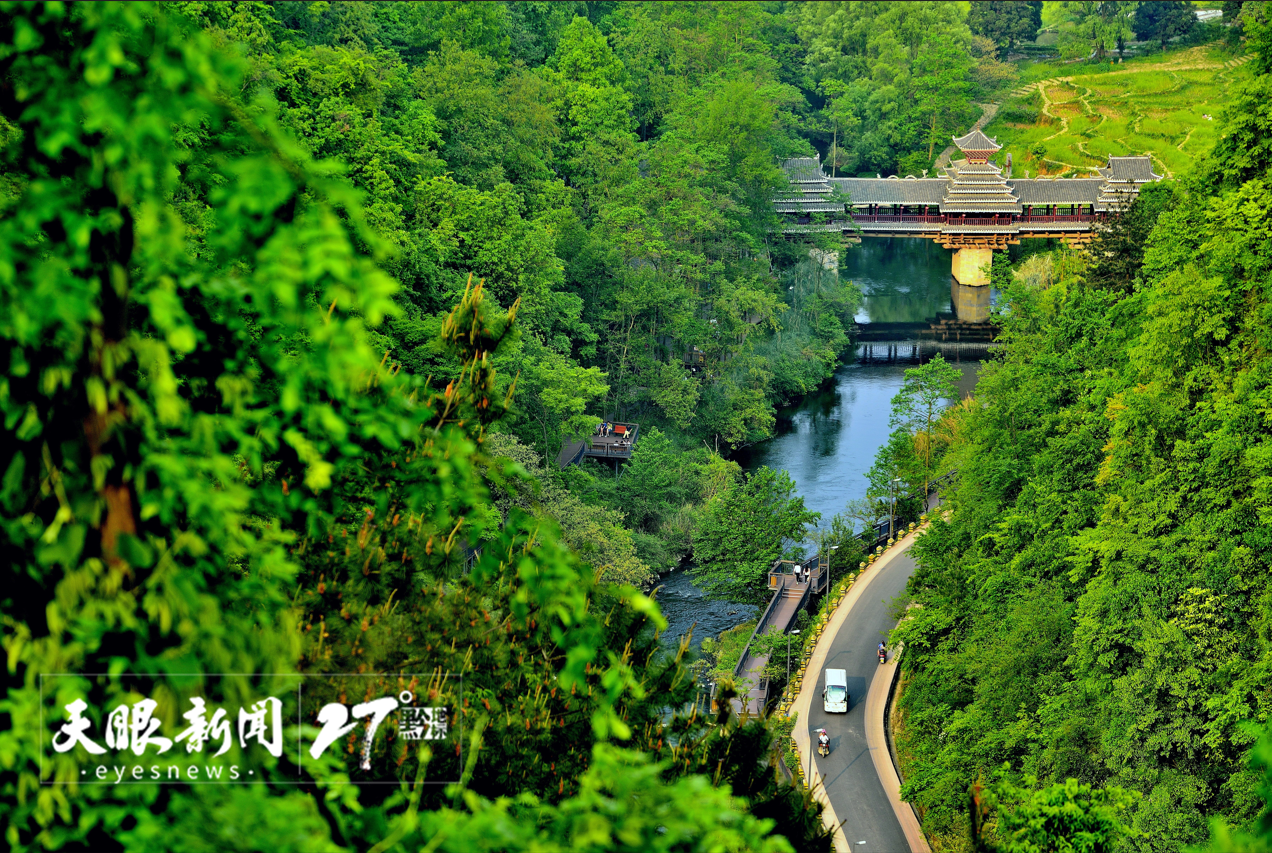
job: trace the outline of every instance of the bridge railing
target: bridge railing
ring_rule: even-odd
[[[854,213],[853,218],[855,222],[874,223],[941,224],[947,219],[944,215],[882,214],[860,214]]]
[[[875,214],[853,213],[852,217],[854,222],[866,224],[938,224],[961,225],[1051,224],[1072,223],[1087,223],[1102,220],[1103,215],[1086,213],[1080,214],[1049,215],[1039,214],[1004,215],[988,217],[968,217],[946,214]]]
[[[986,217],[976,217],[946,216],[947,224],[956,226],[961,225],[985,226],[1008,225],[1013,224],[1014,218],[1008,216]]]
[[[886,543],[889,536],[889,518],[878,519],[857,536],[867,547],[868,551]],[[959,472],[957,468],[929,481],[927,488],[927,496],[938,491],[940,487],[958,478]],[[922,498],[926,501],[926,495],[920,495],[916,489],[902,496],[898,496],[898,500],[905,498]],[[904,525],[897,521],[894,526],[893,532],[901,530]]]
[[[772,594],[768,605],[761,615],[745,645],[733,670],[734,681],[740,678],[747,667],[750,657],[750,647],[755,637],[766,631],[770,624],[770,620],[784,594],[789,581],[793,580],[793,574],[784,570],[783,565],[788,561],[777,560],[768,575],[768,587]],[[803,571],[809,572],[809,583],[805,584],[793,613],[797,613],[804,608],[810,595],[816,592],[825,592],[828,588],[829,570],[827,561],[823,570],[822,559],[820,555],[814,560],[805,561],[802,565]],[[768,679],[761,677],[755,687],[762,695],[760,699],[761,707],[767,699],[768,691]],[[712,692],[712,702],[715,694],[713,685]],[[816,562],[816,571],[812,568]]]
[[[1075,214],[1073,215],[1023,215],[1017,218],[1021,224],[1052,224],[1093,222],[1100,218],[1094,214]]]

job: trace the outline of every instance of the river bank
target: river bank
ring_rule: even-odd
[[[821,514],[820,526],[829,526],[832,516],[843,512],[848,502],[866,496],[868,470],[890,434],[891,400],[901,388],[907,365],[862,361],[860,344],[845,354],[844,362],[821,388],[777,412],[775,436],[765,441],[739,450],[733,457],[748,473],[764,466],[789,472],[807,508]],[[840,254],[839,277],[860,287],[864,298],[855,318],[857,322],[918,322],[949,310],[950,254],[930,241],[899,238],[869,239]],[[659,604],[669,623],[663,642],[670,648],[695,625],[692,646],[697,652],[703,637],[712,636],[756,617],[757,608],[707,600],[684,569],[660,576]],[[960,397],[972,394],[980,361],[961,362]]]

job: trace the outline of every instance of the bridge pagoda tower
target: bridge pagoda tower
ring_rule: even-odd
[[[1008,243],[1018,241],[1018,227],[1012,219],[1023,211],[1020,202],[1000,169],[988,160],[1002,147],[978,129],[953,140],[965,159],[946,168],[947,185],[940,207],[948,224],[942,235],[942,243],[953,250],[951,294],[955,312],[960,321],[978,323],[988,321],[990,302],[988,271],[994,249],[1005,249]]]

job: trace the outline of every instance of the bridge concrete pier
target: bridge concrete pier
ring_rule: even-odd
[[[955,250],[952,263],[951,297],[955,314],[960,321],[978,323],[989,320],[990,294],[989,268],[992,261],[992,248],[979,246],[965,246]]]

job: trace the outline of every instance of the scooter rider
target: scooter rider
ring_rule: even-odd
[[[825,729],[820,729],[818,738],[819,748],[819,754],[826,757],[829,753],[829,738]]]

